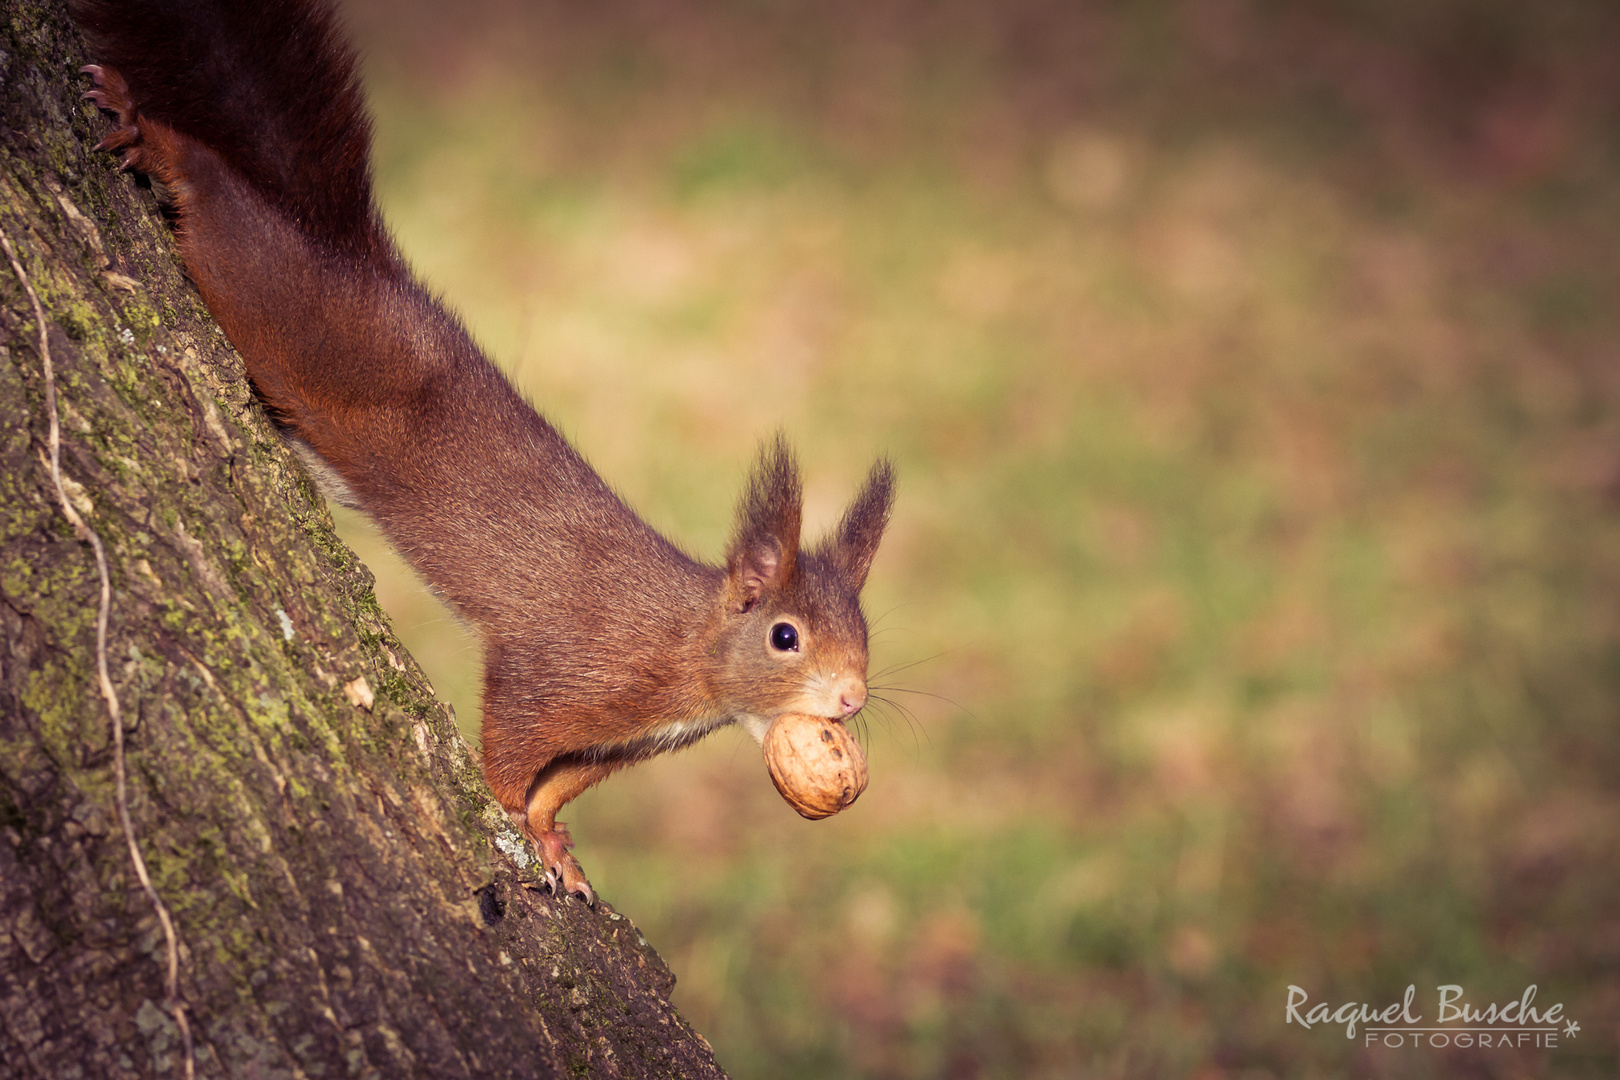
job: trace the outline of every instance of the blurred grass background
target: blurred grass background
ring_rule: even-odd
[[[736,1077],[1615,1076],[1620,994],[1620,7],[1604,1],[1227,0],[1106,4],[1032,0],[348,1],[375,101],[380,195],[405,252],[544,411],[650,520],[697,554],[718,559],[752,449],[780,425],[801,447],[812,527],[829,525],[877,452],[893,454],[903,480],[898,512],[867,591],[883,705],[870,710],[871,789],[846,815],[808,824],[783,805],[741,732],[619,775],[569,808],[582,861],[602,894],[634,919],[679,975],[676,1000]],[[1582,1026],[1554,1052],[1365,1050],[1337,1029],[1283,1024],[1290,982],[1320,1000],[1383,1003],[1460,982],[1473,1002],[1516,1000],[1529,982]],[[348,520],[401,632],[476,735],[477,647],[359,520]]]

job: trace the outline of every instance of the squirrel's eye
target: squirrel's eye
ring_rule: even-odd
[[[781,652],[797,651],[799,646],[799,633],[793,625],[785,622],[774,624],[771,630],[770,641],[773,648]]]

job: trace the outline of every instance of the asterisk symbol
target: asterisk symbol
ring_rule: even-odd
[[[1580,1027],[1579,1023],[1573,1020],[1569,1020],[1566,1025],[1565,1033],[1567,1037],[1572,1037],[1579,1031]]]

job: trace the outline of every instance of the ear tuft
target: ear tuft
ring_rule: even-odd
[[[882,537],[890,518],[894,499],[895,475],[892,463],[885,456],[875,463],[861,489],[847,510],[833,534],[818,547],[818,554],[832,562],[853,592],[858,592],[863,586]]]
[[[796,572],[802,512],[802,486],[798,464],[784,436],[780,433],[762,446],[747,487],[739,503],[736,526],[727,554],[731,610],[740,613],[751,609],[765,592],[783,587]]]

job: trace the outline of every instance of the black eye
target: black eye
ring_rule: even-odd
[[[773,648],[781,652],[797,651],[799,646],[799,633],[793,625],[785,622],[781,622],[774,625],[771,630],[770,641]]]

